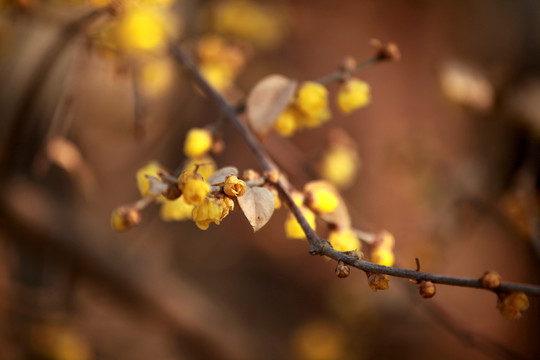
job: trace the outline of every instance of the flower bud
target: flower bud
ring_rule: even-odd
[[[501,282],[501,277],[497,272],[493,271],[487,271],[481,278],[481,283],[484,288],[491,289],[491,290],[495,289],[499,287]]]
[[[126,231],[131,227],[137,224],[141,221],[141,215],[139,211],[135,207],[124,205],[126,206],[121,206],[114,210],[111,216],[111,227],[116,231]]]
[[[269,183],[272,184],[276,184],[279,180],[280,176],[280,172],[278,170],[274,170],[272,171],[268,171],[264,173],[264,175]]]
[[[418,289],[421,297],[425,299],[427,299],[431,298],[435,295],[436,291],[436,287],[435,286],[431,281],[426,281],[424,280],[420,282]]]
[[[246,189],[246,183],[242,180],[238,179],[235,175],[231,175],[226,178],[224,186],[224,193],[232,197],[236,197],[241,196],[245,193]]]
[[[384,274],[372,273],[367,273],[368,281],[368,283],[371,289],[375,292],[378,290],[385,290],[389,288],[389,276]]]
[[[350,272],[350,267],[341,261],[338,261],[338,263],[335,271],[338,277],[341,278],[345,278],[349,276]]]
[[[253,180],[258,179],[260,178],[260,174],[254,170],[252,169],[248,169],[243,172],[242,177],[245,181],[249,181]]]
[[[508,319],[519,319],[523,316],[521,312],[528,309],[529,305],[529,301],[525,293],[521,292],[512,292],[510,293],[500,293],[498,296],[497,308],[498,308],[502,316]]]

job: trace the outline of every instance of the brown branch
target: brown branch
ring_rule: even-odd
[[[61,29],[59,34],[53,43],[47,50],[39,64],[35,68],[25,89],[15,112],[13,119],[13,125],[1,154],[2,158],[0,170],[7,170],[19,162],[18,153],[21,147],[21,142],[24,136],[24,132],[29,130],[32,126],[31,121],[32,111],[36,102],[41,94],[51,71],[57,62],[74,39],[80,34],[82,30],[100,17],[107,13],[108,8],[98,8],[70,22]]]
[[[357,259],[333,248],[327,240],[320,238],[309,224],[298,206],[294,203],[290,191],[290,183],[282,176],[276,185],[277,188],[305,233],[310,246],[309,252],[313,255],[327,256],[337,261],[342,261],[347,264],[369,273],[377,273],[420,281],[427,280],[440,284],[489,290],[483,287],[479,278],[463,278],[429,273],[393,267],[384,266]],[[169,48],[173,58],[183,66],[196,83],[207,96],[217,104],[221,113],[232,123],[251,149],[262,167],[266,171],[279,171],[274,161],[269,156],[260,143],[238,117],[236,108],[227,103],[223,97],[211,87],[199,72],[195,63],[181,48],[178,44],[172,43]],[[522,292],[536,296],[540,296],[540,286],[504,282],[493,292],[502,292],[513,291]]]

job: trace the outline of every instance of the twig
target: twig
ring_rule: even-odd
[[[379,265],[355,258],[332,248],[328,241],[319,237],[311,227],[298,206],[294,202],[290,192],[290,185],[284,177],[280,177],[276,185],[277,188],[305,233],[310,246],[309,252],[313,255],[327,256],[337,261],[342,261],[347,264],[369,273],[378,273],[420,281],[427,280],[440,284],[489,290],[484,288],[479,278],[462,278],[428,273],[394,267],[390,267]],[[253,152],[264,171],[278,171],[277,167],[256,138],[239,119],[235,107],[228,104],[220,94],[215,91],[201,75],[192,59],[185,54],[178,44],[170,43],[170,51],[174,59],[180,63],[187,71],[204,93],[217,104],[221,112],[236,128]],[[491,291],[500,292],[522,292],[536,296],[540,296],[540,286],[503,282],[498,288]]]

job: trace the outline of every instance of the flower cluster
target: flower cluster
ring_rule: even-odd
[[[281,135],[287,137],[292,135],[298,130],[305,128],[314,128],[320,126],[331,118],[331,114],[328,101],[328,91],[324,85],[316,82],[309,81],[303,83],[298,90],[295,97],[291,103],[279,116],[274,124],[274,129]],[[342,82],[336,100],[338,108],[345,114],[350,114],[351,112],[368,104],[371,98],[369,84],[354,78]]]
[[[322,84],[307,81],[299,88],[293,101],[283,112],[277,119],[274,125],[274,129],[283,136],[290,136],[298,130],[302,128],[312,128],[317,127],[331,118],[328,102],[328,91]]]
[[[234,80],[243,68],[246,62],[247,56],[246,51],[241,47],[225,40],[224,38],[214,35],[201,38],[198,42],[196,50],[199,66],[199,70],[205,78],[218,92],[223,93],[229,90],[233,87]]]
[[[226,0],[220,2],[216,5],[207,9],[206,14],[207,26],[210,31],[250,44],[258,48],[267,49],[276,47],[282,40],[286,32],[286,19],[279,9],[269,4],[262,5],[258,2],[246,0]]]
[[[153,161],[141,168],[137,173],[137,183],[142,199],[133,205],[125,205],[114,210],[111,219],[111,225],[114,230],[123,231],[140,222],[141,218],[139,210],[151,202],[155,202],[161,204],[160,217],[166,221],[178,221],[190,219],[201,229],[206,230],[212,222],[219,224],[235,207],[235,199],[246,194],[247,184],[233,174],[226,176],[223,182],[212,185],[205,180],[215,171],[215,164],[208,156],[203,163],[198,164],[195,160],[191,160],[177,178],[172,177],[159,163]]]

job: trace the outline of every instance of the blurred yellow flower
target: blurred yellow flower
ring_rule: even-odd
[[[202,128],[193,128],[188,131],[184,144],[184,152],[188,157],[193,158],[191,159],[200,157],[204,155],[211,149],[213,142],[212,135],[210,131],[206,129]]]
[[[244,0],[227,0],[222,2],[210,9],[210,15],[212,22],[211,26],[213,30],[221,34],[234,37],[238,39],[246,41],[260,48],[267,49],[277,46],[282,40],[284,36],[286,28],[286,23],[285,18],[282,13],[277,11],[272,6],[264,6],[255,2]]]
[[[141,89],[146,93],[150,95],[160,95],[171,87],[175,74],[174,67],[170,60],[166,59],[154,59],[144,63],[139,70],[138,74],[138,78]]]
[[[393,266],[395,258],[393,253],[392,250],[381,246],[379,246],[372,250],[371,255],[371,260],[372,262],[380,265],[389,266]]]
[[[348,114],[355,110],[359,108],[368,105],[371,99],[370,90],[369,85],[365,82],[361,81],[357,79],[350,79],[341,85],[338,92],[337,97],[337,103],[338,107],[344,114]]]
[[[159,174],[162,170],[161,166],[157,161],[152,161],[137,171],[136,175],[137,183],[138,188],[141,196],[151,196],[150,191],[149,193],[150,187],[150,183],[146,176],[151,176],[159,178]]]
[[[298,91],[296,99],[296,104],[301,111],[306,114],[312,123],[316,119],[321,122],[329,119],[330,115],[328,107],[328,91],[323,85],[313,82],[304,82]],[[315,125],[308,121],[306,126],[311,126]]]
[[[163,49],[165,47],[167,39],[166,26],[166,20],[162,13],[151,8],[134,8],[127,11],[121,15],[116,26],[116,38],[118,46],[123,50],[127,52],[151,51]]]
[[[360,158],[354,149],[344,146],[334,145],[324,154],[321,165],[321,176],[325,179],[331,182],[340,188],[344,188],[350,186],[354,179],[360,163]]]
[[[274,128],[281,136],[288,137],[294,134],[298,127],[298,123],[296,117],[297,110],[290,106],[282,112],[274,124]]]
[[[164,201],[161,207],[160,212],[160,217],[165,221],[179,221],[193,218],[192,217],[192,213],[195,205],[189,204],[185,201],[183,196],[181,196],[174,200],[168,200]]]
[[[206,156],[198,157],[195,159],[189,159],[184,168],[185,171],[189,171],[193,172],[197,167],[197,173],[201,175],[205,180],[215,172],[217,168],[215,161],[209,156],[205,155]]]
[[[361,249],[361,244],[357,237],[351,229],[344,229],[342,230],[335,230],[331,232],[328,239],[334,249],[341,252],[359,250]]]
[[[293,239],[305,239],[306,237],[304,232],[300,225],[292,213],[291,212],[285,222],[285,232],[287,237]],[[303,214],[311,228],[315,230],[315,214],[310,210],[306,207],[302,206],[301,209]]]
[[[194,177],[190,177],[181,182],[180,188],[182,190],[184,201],[189,204],[196,205],[202,203],[210,191],[210,185],[201,178]]]

